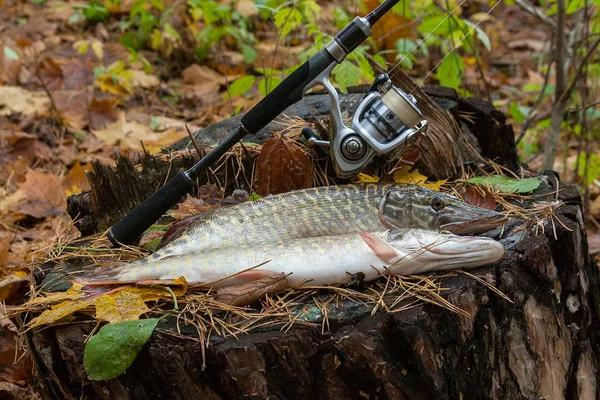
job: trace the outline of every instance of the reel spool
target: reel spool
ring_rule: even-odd
[[[331,111],[333,126],[329,147],[329,151],[337,176],[341,178],[350,178],[359,173],[364,167],[376,154],[385,155],[399,155],[416,136],[427,129],[427,123],[417,105],[415,97],[391,85],[389,77],[385,74],[378,76],[373,83],[366,96],[359,105],[352,120],[352,128],[345,125],[341,114],[339,96],[327,78],[330,71],[325,71],[324,76],[317,82],[324,86],[333,101]],[[309,132],[303,132],[303,136],[311,143],[316,146],[324,146],[328,143],[321,140]]]
[[[387,84],[379,85],[379,90],[369,93],[359,106],[354,116],[352,124],[353,128],[361,137],[376,153],[381,155],[390,153],[397,154],[416,138],[416,134],[424,131],[427,126],[427,121],[423,119],[423,115],[416,105],[416,99],[411,95],[390,84],[388,79]]]

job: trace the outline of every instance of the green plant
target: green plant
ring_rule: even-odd
[[[107,20],[110,14],[104,4],[97,0],[92,0],[86,4],[80,5],[74,5],[73,8],[78,11],[81,12],[84,18],[93,23],[102,22]]]
[[[244,57],[245,62],[249,64],[253,62],[257,58],[257,53],[254,47],[256,39],[249,29],[248,23],[248,19],[229,5],[225,5],[213,0],[188,0],[188,4],[189,8],[188,12],[194,21],[200,21],[204,23],[204,28],[195,35],[199,45],[196,50],[196,54],[198,58],[203,59],[207,57],[211,48],[215,45],[227,40],[231,40],[236,47],[240,50]]]

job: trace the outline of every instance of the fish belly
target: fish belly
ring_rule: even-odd
[[[364,272],[367,280],[376,279],[383,271],[384,264],[356,233],[343,235],[301,239],[282,243],[266,244],[259,246],[244,246],[190,253],[185,255],[171,257],[159,262],[142,262],[132,263],[117,276],[118,281],[133,282],[143,280],[173,280],[183,275],[189,283],[206,283],[220,280],[261,264],[265,264],[221,282],[217,286],[226,286],[245,282],[263,277],[278,275],[282,273],[287,275],[288,285],[336,285],[348,282],[353,274]]]

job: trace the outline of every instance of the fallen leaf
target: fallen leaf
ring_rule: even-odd
[[[193,91],[195,95],[214,93],[218,92],[220,87],[225,81],[224,77],[212,69],[205,66],[200,66],[196,64],[193,64],[184,70],[182,74],[184,82],[185,83],[193,86]]]
[[[411,171],[412,166],[406,165],[399,168],[394,171],[394,181],[398,183],[404,183],[413,184],[425,187],[434,190],[439,191],[442,185],[447,181],[446,179],[428,183],[425,175],[420,174],[417,170]]]
[[[53,323],[84,309],[91,307],[96,300],[96,298],[89,298],[87,299],[80,299],[76,301],[65,301],[54,305],[48,310],[43,311],[39,316],[31,320],[27,325],[32,328]]]
[[[84,64],[76,58],[66,60],[60,59],[46,58],[39,63],[39,75],[43,83],[49,91],[60,90],[79,90],[84,88],[93,82],[93,74],[90,66]]]
[[[18,290],[22,283],[28,281],[29,272],[25,271],[16,271],[0,279],[0,302],[4,301],[7,299]]]
[[[140,315],[144,314],[150,311],[139,291],[134,289],[124,289],[111,294],[98,297],[94,303],[96,310],[96,319],[105,321],[112,323],[139,319]]]
[[[311,159],[298,145],[291,141],[278,138],[271,138],[266,141],[257,160],[256,192],[264,196],[268,194],[274,194],[286,192],[293,190],[308,188],[313,186],[313,167]]]
[[[81,165],[78,161],[69,171],[65,176],[62,181],[62,186],[66,196],[67,197],[77,193],[80,193],[87,190],[91,190],[87,177],[86,171],[92,171],[91,163]]]
[[[502,193],[528,193],[533,191],[540,185],[541,181],[540,179],[536,178],[514,179],[499,175],[489,175],[491,176],[479,177],[474,177],[464,180],[459,180],[459,182],[463,182],[481,185],[495,190]]]
[[[205,203],[202,199],[194,197],[187,193],[186,198],[183,202],[177,204],[177,209],[168,211],[168,215],[176,219],[182,219],[187,217],[196,215],[201,214],[214,207],[209,204]]]
[[[31,354],[18,347],[19,341],[19,330],[15,324],[8,318],[4,310],[0,310],[0,380],[12,382],[17,382],[28,378],[32,372],[32,365]],[[1,393],[0,398],[14,398],[3,396]],[[22,397],[14,397],[15,400]],[[0,388],[0,394],[2,391]]]
[[[19,87],[11,86],[0,86],[0,115],[9,116],[15,114],[21,114],[25,116],[32,117],[42,116],[49,111],[50,101],[47,95],[42,92],[27,91]]]
[[[132,70],[132,86],[135,87],[147,88],[148,89],[156,87],[160,85],[160,81],[157,76],[148,74],[141,70]]]
[[[152,334],[157,325],[160,320],[159,318],[148,319],[135,321],[126,321],[103,326],[97,334],[92,336],[86,344],[84,355],[84,366],[90,380],[107,380],[112,379],[122,374],[133,362],[138,354]]]
[[[41,218],[58,215],[66,210],[66,199],[62,190],[56,190],[60,187],[60,183],[55,175],[31,169],[25,175],[25,182],[21,183],[18,190],[15,194],[19,199],[18,203],[12,206],[12,211],[16,213],[27,215],[37,218]]]
[[[467,185],[458,185],[456,189],[458,193],[463,199],[466,202],[472,205],[482,208],[490,210],[496,210],[496,203],[495,199],[493,195],[490,191],[485,188],[476,188],[475,186]]]
[[[35,297],[27,302],[25,306],[34,306],[42,304],[49,304],[73,300],[78,300],[83,299],[84,295],[82,291],[83,285],[77,282],[73,282],[70,288],[64,292],[60,292],[46,293],[42,296]]]
[[[379,177],[366,174],[363,173],[359,173],[356,178],[356,182],[359,183],[375,183],[379,182]]]
[[[91,101],[88,109],[89,111],[89,125],[90,129],[95,130],[103,129],[112,123],[117,121],[122,113],[122,111],[117,109],[118,99],[114,97],[111,97],[100,99],[94,97]]]
[[[172,127],[160,132],[153,131],[149,126],[138,123],[134,121],[127,121],[125,115],[121,114],[119,118],[116,122],[109,125],[104,129],[93,131],[94,135],[100,139],[107,145],[117,145],[124,150],[133,149],[138,150],[142,150],[141,142],[143,141],[146,150],[150,152],[158,152],[163,148],[167,147],[187,135],[183,122],[179,122],[179,127]]]

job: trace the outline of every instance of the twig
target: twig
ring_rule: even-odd
[[[565,32],[563,25],[563,30],[557,29],[557,23],[552,19],[539,10],[533,5],[526,0],[515,0],[515,3],[521,7],[522,9],[541,20],[544,23],[550,28],[551,28],[553,32]]]

